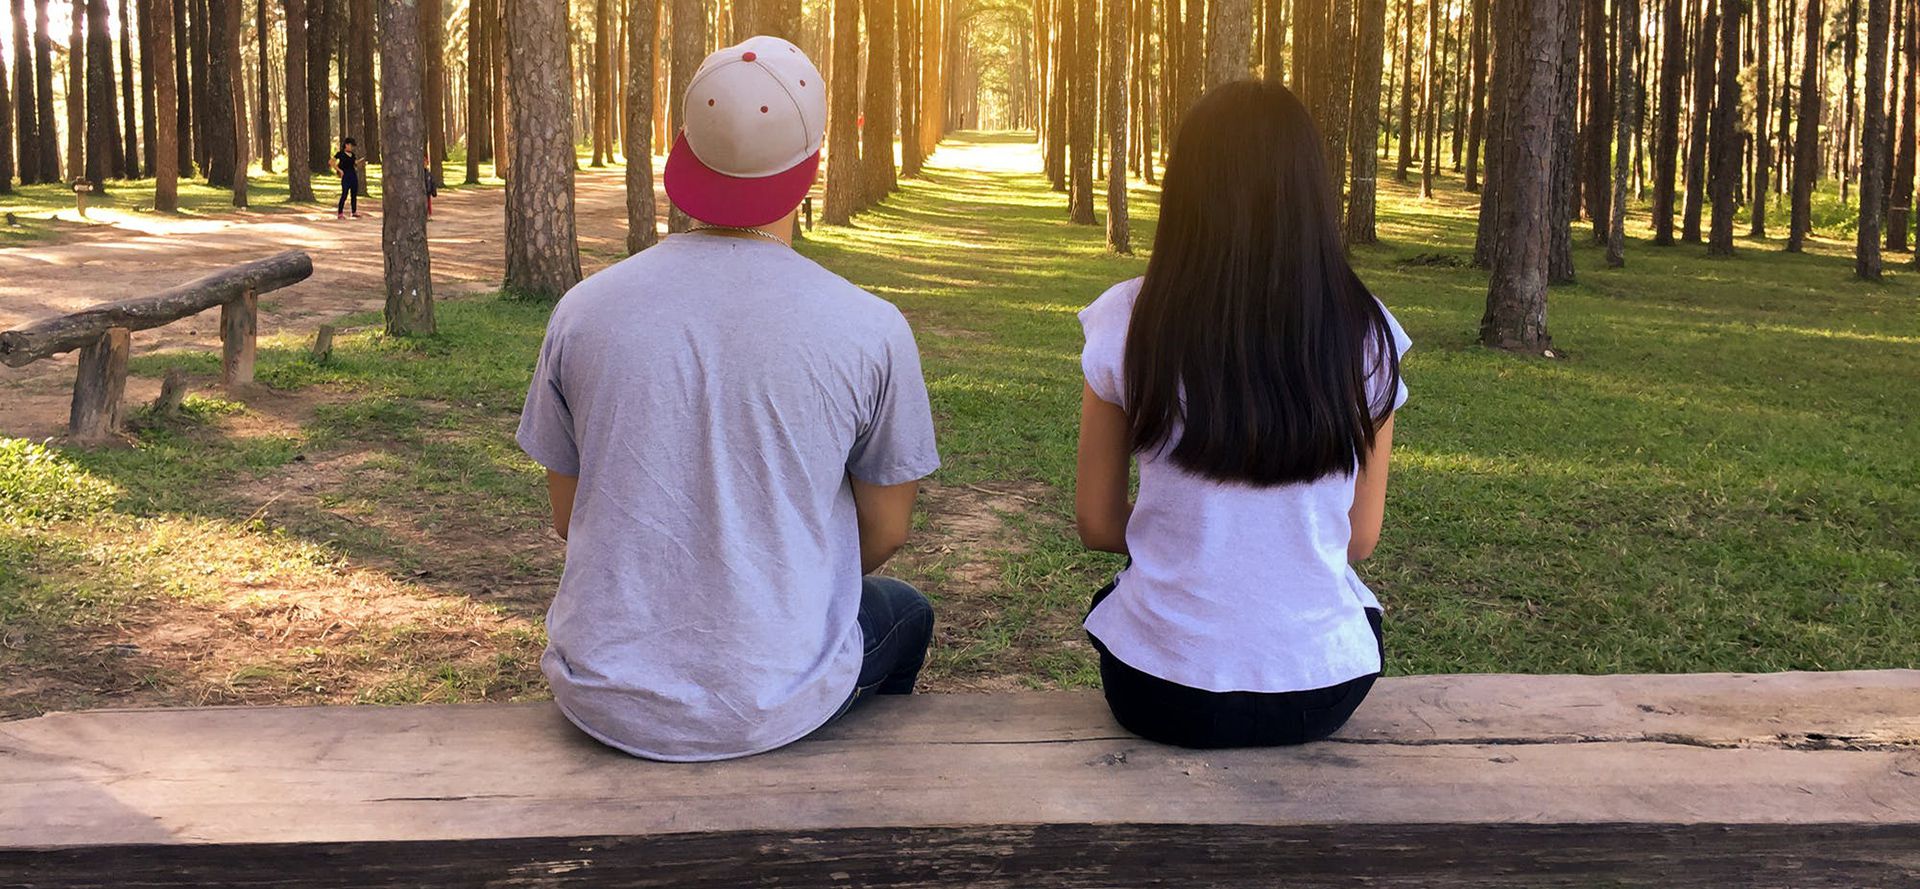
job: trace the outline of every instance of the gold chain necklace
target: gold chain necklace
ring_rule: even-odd
[[[767,239],[785,245],[785,240],[776,235],[758,229],[752,228],[702,224],[690,227],[689,232],[735,232],[748,234]]]

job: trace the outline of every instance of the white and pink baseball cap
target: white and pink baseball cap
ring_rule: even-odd
[[[679,209],[702,222],[720,226],[753,227],[776,221],[800,204],[817,177],[827,112],[825,83],[814,65],[795,45],[777,37],[757,36],[706,57],[685,92],[681,127],[662,173],[668,196]]]

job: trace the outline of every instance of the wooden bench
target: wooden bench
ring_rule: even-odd
[[[985,887],[1376,886],[1920,887],[1920,670],[1814,674],[1591,677],[1441,676],[1388,679],[1336,739],[1289,750],[1188,751],[1145,743],[1116,728],[1095,692],[883,698],[813,737],[773,754],[717,764],[671,765],[635,760],[587,741],[548,704],[340,708],[207,708],[59,714],[0,724],[0,886],[981,886]]]
[[[313,273],[311,259],[301,251],[289,251],[263,259],[240,264],[152,295],[103,303],[0,333],[0,362],[14,368],[79,348],[80,352],[68,429],[70,439],[84,444],[109,439],[120,425],[120,404],[125,384],[131,332],[162,326],[217,306],[221,307],[222,382],[230,387],[253,383],[258,319],[258,295],[303,281]]]

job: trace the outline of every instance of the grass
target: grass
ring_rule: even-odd
[[[1736,259],[1709,260],[1698,245],[1654,249],[1636,227],[1625,270],[1608,270],[1580,227],[1576,284],[1553,289],[1549,317],[1561,361],[1513,357],[1474,344],[1486,276],[1452,261],[1472,252],[1473,206],[1450,179],[1433,202],[1384,182],[1380,245],[1356,249],[1356,266],[1415,339],[1405,370],[1413,397],[1399,417],[1385,541],[1361,572],[1388,605],[1389,672],[1611,672],[1920,667],[1920,452],[1909,440],[1920,416],[1911,395],[1920,348],[1920,276],[1899,256],[1882,284],[1853,281],[1849,243],[1817,238],[1803,256],[1742,238]],[[288,336],[262,343],[259,375],[272,391],[237,402],[199,396],[181,420],[141,419],[131,448],[85,451],[8,442],[0,452],[0,496],[57,504],[0,514],[0,672],[43,678],[0,685],[0,711],[130,700],[359,701],[467,700],[538,696],[539,615],[557,575],[559,549],[542,529],[540,472],[509,440],[549,307],[505,298],[444,302],[435,339],[389,340],[370,326],[341,336],[332,361],[318,365]],[[1076,623],[1088,596],[1118,565],[1071,540],[1071,500],[1080,339],[1074,312],[1112,283],[1141,273],[1145,259],[1109,254],[1099,229],[1066,225],[1060,197],[999,137],[970,136],[944,148],[931,172],[846,228],[815,230],[800,249],[842,275],[898,303],[915,324],[947,463],[928,485],[915,542],[894,568],[935,595],[944,621],[928,677],[940,688],[1091,684],[1097,677]],[[110,647],[183,622],[178,613],[288,632],[280,643],[233,630],[207,666],[144,643],[132,656]],[[133,372],[150,378],[179,365],[203,382],[218,375],[215,355],[173,352],[136,358]],[[1132,192],[1136,247],[1151,244],[1154,192]],[[351,639],[315,629],[343,617],[360,621]]]

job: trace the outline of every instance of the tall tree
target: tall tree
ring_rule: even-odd
[[[1895,157],[1887,236],[1889,250],[1906,251],[1915,187],[1916,120],[1916,87],[1920,85],[1920,21],[1915,20],[1920,11],[1911,0],[1899,0],[1902,19],[1905,23],[1901,53],[1905,59],[1900,80],[1900,107],[1898,132],[1894,135]]]
[[[1822,110],[1823,88],[1819,80],[1825,23],[1821,0],[1807,0],[1804,34],[1804,53],[1799,89],[1799,101],[1791,200],[1790,228],[1786,251],[1800,252],[1811,229],[1811,197],[1819,166],[1818,132]]]
[[[351,8],[350,43],[351,69],[346,72],[350,102],[348,108],[350,126],[358,129],[360,133],[358,144],[370,164],[383,162],[382,143],[378,118],[378,103],[374,76],[375,54],[375,0],[345,0]],[[364,192],[367,177],[362,177],[361,181]]]
[[[1441,75],[1438,69],[1436,49],[1440,22],[1440,0],[1427,0],[1428,18],[1424,46],[1424,56],[1421,109],[1421,150],[1422,172],[1419,195],[1424,198],[1433,197],[1433,183],[1437,162],[1437,138],[1438,118],[1436,103]]]
[[[591,167],[603,167],[611,152],[612,80],[612,50],[611,41],[613,0],[593,0],[594,24],[590,72],[592,100],[591,144],[592,148]]]
[[[1756,155],[1754,163],[1753,192],[1751,200],[1750,237],[1761,238],[1766,237],[1766,215],[1769,202],[1769,178],[1772,162],[1772,149],[1770,119],[1772,109],[1769,10],[1769,0],[1754,0],[1755,97],[1755,128],[1753,133]]]
[[[864,102],[862,206],[870,205],[884,199],[897,185],[894,145],[897,98],[895,94],[895,30],[893,0],[865,0],[867,63]]]
[[[1107,244],[1110,250],[1122,254],[1132,254],[1126,174],[1128,107],[1127,99],[1128,45],[1130,30],[1128,0],[1107,0],[1105,9],[1106,47],[1103,57],[1105,95],[1103,105],[1109,146],[1107,178]]]
[[[671,92],[668,101],[669,120],[667,130],[672,139],[679,131],[687,87],[704,56],[707,27],[707,4],[702,0],[671,0]],[[851,166],[841,174],[854,176],[840,198],[851,201],[858,200],[858,178],[857,147],[847,155],[836,154],[830,145],[828,167],[827,222],[833,223],[835,161],[844,157],[849,159]],[[834,0],[835,9],[834,58],[834,103],[839,101],[841,33],[839,26],[840,0]],[[689,218],[677,207],[669,206],[669,231],[685,231],[691,224]],[[852,51],[854,60],[848,67],[847,76],[857,77],[858,38],[849,33],[846,48]],[[857,80],[850,80],[845,96],[850,108],[857,109]],[[836,224],[845,224],[850,220],[854,205],[849,202],[845,215]],[[846,0],[853,8],[856,29],[859,0]],[[847,122],[851,126],[855,119],[850,117]]]
[[[289,200],[295,202],[310,202],[314,200],[310,162],[309,126],[311,122],[306,104],[309,94],[307,79],[308,71],[307,0],[283,0],[287,37],[284,58],[284,89],[286,116],[285,128],[289,193]]]
[[[1708,254],[1724,256],[1732,254],[1734,215],[1737,208],[1735,192],[1740,179],[1741,159],[1741,143],[1738,125],[1741,97],[1739,56],[1741,31],[1740,22],[1743,0],[1717,0],[1721,5],[1720,19],[1718,92],[1711,118],[1712,166],[1709,175],[1712,204]]]
[[[331,62],[336,41],[335,25],[340,19],[341,0],[306,0],[306,106],[308,141],[307,166],[311,173],[327,173],[333,150],[330,81]]]
[[[1397,134],[1398,138],[1398,155],[1394,177],[1396,181],[1406,181],[1411,167],[1414,138],[1412,132],[1412,74],[1413,70],[1412,53],[1412,0],[1401,0],[1400,14],[1402,29],[1400,44],[1401,58],[1401,93],[1399,107]]]
[[[208,148],[206,174],[208,184],[218,187],[231,187],[237,163],[244,163],[245,155],[238,150],[235,141],[237,130],[233,87],[241,70],[237,52],[238,36],[230,32],[233,24],[227,9],[241,0],[208,0],[208,65],[206,79],[211,84],[205,96],[203,135]]]
[[[10,0],[13,29],[13,66],[12,95],[14,106],[13,131],[17,146],[15,157],[18,176],[22,184],[31,184],[42,181],[39,154],[41,145],[35,87],[33,55],[30,46],[30,34],[26,12],[25,0]]]
[[[1857,145],[1855,141],[1857,97],[1856,79],[1858,60],[1859,0],[1848,0],[1846,11],[1846,24],[1842,37],[1844,52],[1844,83],[1841,133],[1837,141],[1840,147],[1839,169],[1841,181],[1841,198],[1843,204],[1847,202],[1853,176]]]
[[[1686,73],[1685,56],[1686,37],[1682,15],[1682,0],[1663,0],[1663,10],[1660,91],[1656,129],[1652,213],[1654,233],[1653,241],[1657,246],[1674,244],[1674,218],[1679,150],[1679,121],[1681,100]]]
[[[157,111],[154,77],[155,64],[152,54],[156,36],[153,30],[151,4],[152,0],[137,0],[136,6],[138,17],[139,62],[141,73],[141,168],[150,174],[155,168],[156,119]]]
[[[491,125],[488,119],[491,103],[488,68],[491,58],[487,50],[487,38],[484,26],[490,15],[488,0],[470,0],[467,27],[466,153],[464,184],[480,183],[479,164],[489,159],[491,144]],[[657,41],[658,21],[657,4],[647,3],[645,14],[652,23],[647,54],[650,64]],[[653,72],[651,66],[644,72],[649,130],[651,125],[651,95]],[[651,148],[649,144],[642,153],[650,164]]]
[[[1468,128],[1464,177],[1466,192],[1480,191],[1480,155],[1485,125],[1488,26],[1489,6],[1488,0],[1474,0],[1472,15],[1469,57],[1471,86],[1469,95]]]
[[[105,191],[105,179],[122,177],[124,173],[124,154],[119,138],[115,104],[115,82],[108,0],[85,0],[86,30],[85,54],[86,58],[85,89],[86,123],[85,168],[97,191]]]
[[[1572,225],[1579,212],[1579,184],[1581,174],[1576,117],[1579,103],[1580,42],[1582,11],[1575,0],[1568,0],[1564,26],[1561,30],[1560,59],[1556,69],[1558,94],[1553,106],[1555,116],[1554,156],[1549,214],[1549,243],[1548,280],[1550,284],[1564,284],[1574,282],[1576,274],[1573,257]]]
[[[1072,224],[1097,225],[1092,200],[1092,179],[1096,149],[1097,26],[1095,0],[1073,0],[1073,13],[1068,25],[1073,32],[1073,51],[1069,58],[1067,69],[1072,80],[1070,87],[1069,153],[1070,167],[1069,213]]]
[[[1509,34],[1519,27],[1520,18],[1514,0],[1495,0],[1490,6],[1489,35],[1489,65],[1485,173],[1475,234],[1474,267],[1492,270],[1500,253],[1509,247],[1500,237],[1502,197],[1500,164],[1512,145],[1512,134],[1508,125],[1507,107],[1511,100],[1512,69],[1519,62],[1513,57],[1518,48]]]
[[[1610,199],[1606,259],[1610,267],[1624,266],[1626,195],[1634,134],[1639,125],[1638,80],[1633,69],[1640,39],[1640,12],[1638,0],[1616,0],[1615,18],[1618,29],[1617,66],[1615,81],[1615,121],[1612,194]]]
[[[626,244],[630,255],[658,243],[657,216],[652,159],[655,54],[659,36],[658,3],[654,0],[627,0],[627,40],[628,88],[624,110],[627,163],[625,179],[628,230]],[[475,169],[469,160],[469,171]]]
[[[255,10],[257,61],[256,69],[257,99],[253,117],[256,149],[263,171],[267,173],[273,173],[274,150],[272,136],[272,89],[270,73],[271,65],[269,43],[269,0],[254,0]]]
[[[1375,150],[1375,139],[1379,129],[1381,82],[1385,49],[1386,0],[1360,0],[1357,11],[1357,52],[1355,59],[1354,117],[1347,145],[1351,172],[1343,231],[1349,244],[1368,244],[1377,242],[1376,215],[1378,154]]]
[[[1585,175],[1582,190],[1596,243],[1607,243],[1610,220],[1611,145],[1613,136],[1613,91],[1610,85],[1606,0],[1585,0],[1583,23],[1585,33],[1582,45],[1585,51],[1586,113],[1582,144],[1585,150]]]
[[[137,125],[140,103],[134,94],[138,91],[138,77],[132,73],[132,17],[127,0],[122,0],[119,9],[119,23],[121,30],[121,120],[121,174],[128,179],[140,179],[140,130]]]
[[[1284,71],[1287,43],[1285,12],[1286,6],[1285,0],[1263,0],[1263,11],[1262,15],[1265,31],[1262,60],[1264,78],[1285,85]],[[1144,10],[1150,18],[1153,4],[1147,3]]]
[[[39,182],[61,182],[60,143],[57,118],[54,111],[52,44],[49,25],[48,0],[35,0],[34,60],[39,143],[38,153],[40,162]]]
[[[1701,239],[1701,219],[1707,189],[1706,160],[1708,151],[1709,117],[1713,102],[1721,0],[1702,0],[1706,8],[1706,23],[1698,30],[1693,78],[1691,126],[1687,159],[1687,189],[1683,211],[1682,240],[1687,243],[1699,243]]]
[[[66,165],[74,179],[89,179],[91,174],[85,149],[88,137],[86,107],[87,86],[84,73],[86,54],[85,49],[88,0],[71,0],[70,19],[70,37],[68,45],[65,88],[67,118]]]
[[[5,58],[0,56],[0,194],[10,193],[14,190],[13,181],[15,172],[13,127],[14,123],[14,114],[10,95],[11,87]]]
[[[902,161],[901,176],[914,177],[919,174],[924,159],[915,136],[918,130],[917,112],[919,99],[918,26],[918,4],[913,0],[897,0],[896,11],[898,26],[897,54],[899,74],[899,124]],[[1039,52],[1044,58],[1044,49]]]
[[[1040,0],[1051,5],[1056,14],[1051,16],[1052,35],[1049,41],[1050,75],[1047,127],[1047,140],[1044,163],[1053,191],[1066,192],[1068,187],[1066,154],[1068,141],[1069,101],[1069,66],[1071,39],[1071,4],[1076,0]],[[1178,0],[1169,0],[1173,9],[1177,10]],[[1178,15],[1170,11],[1177,23]]]
[[[1205,85],[1208,72],[1207,45],[1204,40],[1207,20],[1207,0],[1186,0],[1181,36],[1184,42],[1182,49],[1182,65],[1180,71],[1180,102],[1176,119],[1184,114],[1199,97]],[[1072,6],[1078,0],[1062,0],[1062,6]]]
[[[150,6],[153,16],[153,67],[150,74],[155,86],[156,106],[155,131],[155,209],[162,212],[177,211],[177,182],[180,170],[181,153],[177,144],[181,136],[176,106],[179,94],[176,81],[175,46],[176,0],[151,0]]]
[[[430,254],[426,234],[427,183],[424,165],[416,160],[424,157],[427,147],[423,76],[421,4],[414,0],[384,0],[379,4],[381,93],[380,98],[381,122],[393,162],[386,165],[383,176],[382,239],[386,296],[384,313],[387,333],[395,336],[432,335],[435,330]]]
[[[1886,88],[1891,0],[1867,0],[1867,41],[1863,125],[1860,160],[1860,212],[1856,243],[1856,273],[1861,279],[1879,281],[1882,275],[1880,236],[1886,202],[1886,171],[1888,151]]]
[[[1353,76],[1354,0],[1333,0],[1325,50],[1321,55],[1331,63],[1322,92],[1323,113],[1319,117],[1325,142],[1329,169],[1337,203],[1347,169],[1346,156],[1354,91]]]
[[[1207,4],[1207,86],[1212,87],[1222,83],[1249,77],[1252,71],[1249,56],[1251,43],[1253,18],[1251,0],[1211,0]],[[1081,12],[1083,17],[1088,18],[1088,7],[1083,5]]]
[[[246,103],[246,93],[243,75],[242,34],[244,18],[242,0],[222,0],[226,21],[222,45],[215,55],[225,54],[228,59],[228,69],[234,76],[230,79],[216,81],[216,84],[226,84],[225,88],[216,87],[216,91],[230,94],[233,127],[232,140],[233,149],[230,186],[233,206],[243,208],[248,206],[249,131]]]
[[[849,225],[859,205],[861,181],[859,110],[859,22],[862,0],[832,0],[832,50],[830,72],[830,104],[827,137],[827,179],[824,196],[823,221],[830,225]],[[680,80],[676,75],[676,95]]]
[[[1496,349],[1550,355],[1551,342],[1546,323],[1549,228],[1541,224],[1548,216],[1554,164],[1559,73],[1563,30],[1571,16],[1568,0],[1496,0],[1496,6],[1517,6],[1510,19],[1512,26],[1491,32],[1505,44],[1496,52],[1511,59],[1494,99],[1508,106],[1500,113],[1508,138],[1488,140],[1502,156],[1491,173],[1499,179],[1494,238],[1503,245],[1492,253],[1492,269],[1486,308],[1480,327],[1480,342]]]
[[[211,163],[210,144],[207,132],[214,113],[209,87],[212,63],[209,57],[210,37],[215,27],[209,24],[209,0],[181,0],[183,9],[191,9],[190,20],[183,15],[184,39],[181,45],[191,52],[191,59],[181,77],[182,91],[191,90],[193,108],[191,145],[192,164],[183,163],[183,169],[197,169],[204,177]]]
[[[430,181],[436,189],[445,183],[444,162],[446,157],[445,82],[445,24],[442,0],[419,0],[418,12],[422,59],[422,93],[423,119],[426,129],[426,158]]]
[[[506,187],[506,289],[534,298],[557,299],[579,282],[581,275],[575,218],[574,152],[573,148],[574,118],[569,89],[572,76],[568,54],[567,3],[563,0],[512,0],[506,4],[505,36],[512,93],[510,101],[513,168]]]

